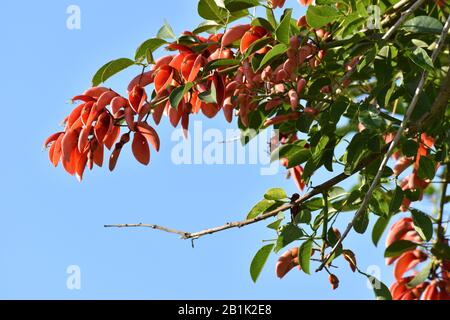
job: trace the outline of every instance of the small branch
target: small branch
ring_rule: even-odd
[[[424,71],[417,87],[413,98],[407,110],[404,118],[387,152],[369,189],[366,194],[360,207],[357,211],[354,217],[336,244],[316,271],[317,272],[322,270],[326,265],[335,252],[349,234],[357,220],[367,209],[370,200],[381,179],[383,172],[397,145],[405,129],[418,102],[424,87],[428,75],[428,71]],[[450,28],[450,16],[449,16],[441,34],[438,44],[433,53],[432,59],[433,63],[442,49]],[[417,9],[418,7],[423,1],[417,1],[407,12],[412,13],[411,9],[413,8]],[[406,18],[406,12],[402,16],[403,20]],[[395,23],[397,27],[401,24]]]
[[[435,126],[436,122],[441,121],[445,113],[446,108],[450,99],[450,69],[443,81],[438,94],[431,107],[429,111],[424,114],[420,119],[409,125],[409,132],[413,135],[418,132],[421,132],[425,127],[429,128],[433,128]]]
[[[184,237],[189,233],[182,231],[177,230],[156,225],[152,224],[146,224],[141,223],[137,224],[128,224],[108,225],[103,226],[106,228],[149,228],[166,232],[168,233],[177,234],[183,237]]]
[[[388,149],[389,145],[386,145],[381,152],[377,154],[373,154],[362,160],[358,166],[350,175],[342,173],[316,187],[314,187],[312,191],[306,194],[293,203],[290,203],[283,205],[275,210],[263,214],[252,219],[228,223],[224,225],[192,233],[172,229],[151,224],[129,224],[105,225],[106,228],[148,228],[180,235],[182,239],[186,240],[189,239],[197,239],[204,236],[235,228],[241,228],[276,216],[280,213],[289,210],[294,207],[298,206],[317,195],[322,194],[334,186],[360,171],[383,155]]]
[[[445,236],[445,232],[443,226],[444,209],[445,207],[448,182],[450,179],[450,167],[449,169],[450,164],[447,164],[446,167],[444,176],[447,182],[442,185],[440,204],[439,210],[437,218],[437,241],[439,242],[444,240]]]
[[[425,1],[426,0],[417,0],[419,1],[415,2],[412,6],[402,13],[400,17],[396,22],[386,33],[383,37],[382,39],[386,41],[387,40],[391,38],[391,37],[400,26],[405,22],[406,18],[419,8]]]

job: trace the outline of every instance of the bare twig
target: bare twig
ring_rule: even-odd
[[[166,232],[168,233],[177,234],[183,237],[184,237],[189,233],[181,231],[156,225],[152,224],[146,224],[140,223],[138,224],[128,224],[110,225],[106,225],[103,227],[108,228],[149,228]]]
[[[182,239],[197,239],[203,236],[213,234],[222,231],[235,228],[241,228],[276,216],[280,213],[289,210],[294,206],[298,206],[317,195],[319,195],[363,169],[383,155],[388,149],[389,145],[386,145],[379,154],[373,154],[362,160],[355,170],[350,174],[342,173],[318,186],[313,188],[313,190],[297,200],[296,202],[283,205],[273,211],[267,212],[252,219],[228,223],[221,226],[215,227],[192,233],[172,229],[151,224],[130,224],[104,225],[108,228],[149,228],[164,231],[166,232],[180,235]]]
[[[389,148],[369,189],[366,194],[360,207],[342,235],[333,248],[316,271],[317,272],[322,270],[326,265],[335,252],[349,234],[357,220],[367,209],[370,200],[381,179],[383,172],[397,145],[405,129],[418,102],[426,81],[429,72],[425,70],[422,75],[412,100],[407,110],[404,118]],[[434,63],[443,47],[450,28],[450,15],[441,33],[441,34],[438,44],[433,53],[431,58]],[[411,14],[412,7],[418,8],[418,3],[419,5],[424,1],[419,1],[408,10]],[[407,17],[404,13],[402,16],[403,20]],[[397,22],[394,26],[401,26]]]

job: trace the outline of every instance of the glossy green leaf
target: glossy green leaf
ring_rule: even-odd
[[[247,219],[252,219],[258,216],[263,213],[268,209],[273,206],[276,202],[273,200],[271,200],[263,199],[254,206],[248,214],[247,217]]]
[[[267,261],[269,256],[272,251],[274,244],[270,244],[263,247],[257,252],[253,259],[251,263],[250,270],[251,277],[254,282],[256,282]]]
[[[288,46],[282,43],[273,47],[264,57],[260,64],[259,69],[260,70],[273,60],[287,52]]]
[[[289,9],[285,11],[284,16],[280,24],[276,30],[275,34],[278,41],[287,45],[289,45],[290,37],[291,33],[290,32],[290,28],[292,13],[292,9]]]
[[[306,18],[309,25],[314,28],[321,28],[329,23],[334,22],[339,18],[341,14],[339,12],[334,6],[324,5],[320,5],[316,6],[309,6],[306,14]]]
[[[388,248],[386,248],[384,256],[387,258],[390,257],[397,257],[401,255],[403,253],[408,251],[413,250],[417,247],[417,244],[410,241],[404,240],[398,240],[390,245]]]
[[[412,208],[411,212],[412,214],[414,227],[417,232],[421,237],[423,240],[428,241],[432,238],[433,234],[433,224],[430,218],[424,213],[418,210]]]
[[[313,241],[312,240],[308,240],[303,243],[302,244],[299,249],[299,263],[303,272],[307,273],[305,274],[310,274],[310,268],[311,254],[313,245]]]
[[[123,58],[115,60],[114,60],[106,64],[101,68],[99,70],[94,76],[92,81],[93,85],[93,86],[97,86],[102,83],[103,83],[107,80],[114,75],[135,64],[136,63],[132,60],[127,58]]]
[[[146,56],[147,51],[150,50],[152,53],[163,45],[167,43],[167,41],[163,39],[159,38],[151,38],[141,44],[136,51],[135,56],[135,60],[138,61],[142,61]]]
[[[265,199],[270,200],[278,200],[287,199],[288,197],[286,193],[283,189],[279,188],[274,188],[269,190],[268,190],[264,196]]]

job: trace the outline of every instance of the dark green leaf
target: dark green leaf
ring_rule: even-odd
[[[171,93],[169,99],[172,108],[177,109],[185,94],[192,88],[193,84],[189,82],[189,83],[180,86],[175,88]]]
[[[421,237],[423,240],[428,241],[432,238],[433,234],[433,225],[431,220],[427,215],[422,212],[418,210],[412,209],[411,212],[412,214],[414,227],[415,229]]]
[[[415,33],[427,33],[440,34],[443,28],[443,26],[441,22],[435,18],[428,16],[417,16],[405,22],[402,27],[404,30]]]
[[[418,174],[419,178],[424,179],[428,179],[432,180],[435,176],[436,172],[436,165],[434,161],[430,158],[425,156],[421,156],[419,161],[419,165]]]
[[[449,245],[445,244],[441,242],[437,242],[433,247],[431,251],[433,255],[435,255],[438,259],[443,260],[450,260],[450,249]]]
[[[413,250],[417,247],[417,244],[410,241],[404,240],[398,240],[392,244],[385,250],[385,254],[384,255],[386,258],[391,257],[397,257],[401,255],[402,253]]]
[[[364,234],[368,227],[369,223],[369,213],[370,212],[366,211],[362,213],[361,213],[354,223],[354,229],[357,233],[362,234]]]
[[[373,228],[372,233],[372,240],[375,246],[377,246],[383,234],[389,223],[390,219],[382,216],[383,217],[379,217]]]
[[[376,300],[392,300],[392,297],[389,288],[382,282],[373,276],[371,276],[365,275],[368,277],[369,281],[373,287],[376,298]]]
[[[404,197],[404,191],[398,186],[396,186],[396,188],[394,192],[391,200],[389,206],[389,213],[392,214],[398,212],[399,209],[402,204]]]
[[[434,68],[433,63],[427,52],[422,48],[417,48],[413,51],[415,52],[406,51],[406,54],[411,60],[413,62],[418,66],[427,71],[432,72],[433,72]]]

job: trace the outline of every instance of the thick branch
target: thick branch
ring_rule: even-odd
[[[109,225],[105,225],[106,228],[134,228],[138,227],[145,228],[149,228],[180,235],[182,239],[197,239],[203,236],[212,234],[234,228],[241,228],[276,216],[280,213],[288,210],[295,206],[298,206],[317,195],[319,195],[341,182],[365,168],[383,155],[388,149],[389,145],[386,145],[381,152],[377,154],[373,154],[362,160],[355,170],[350,175],[342,173],[318,186],[313,188],[313,190],[297,200],[296,202],[283,205],[275,210],[267,212],[252,219],[228,223],[224,225],[192,233],[172,229],[150,224],[129,224]]]
[[[413,98],[407,110],[404,118],[390,146],[388,151],[384,157],[377,173],[360,207],[357,211],[353,219],[347,227],[339,240],[316,271],[317,272],[322,270],[350,232],[359,217],[366,212],[369,202],[372,197],[373,193],[378,186],[385,168],[404,132],[414,110],[418,102],[426,81],[428,75],[428,71],[424,71],[417,87]],[[450,28],[450,15],[443,29],[438,43],[432,55],[432,60],[434,63],[442,49]],[[415,6],[421,3],[419,0],[415,5],[412,6],[409,10]],[[405,18],[405,14],[401,17]]]

